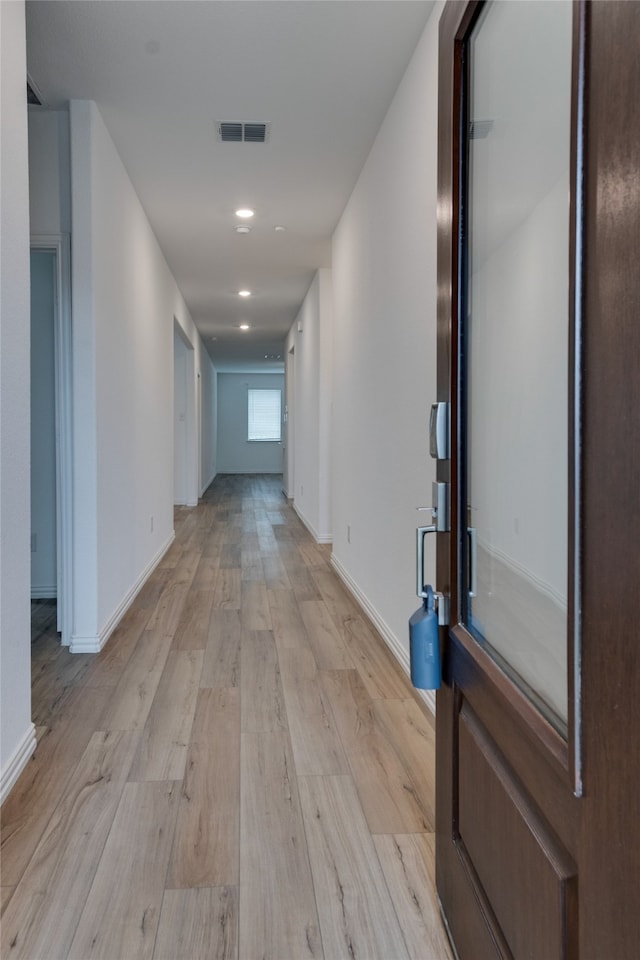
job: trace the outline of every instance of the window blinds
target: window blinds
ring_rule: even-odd
[[[259,441],[281,441],[281,391],[277,389],[248,389],[248,440]]]

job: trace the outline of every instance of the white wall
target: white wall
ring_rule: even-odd
[[[30,265],[31,273],[31,555],[31,597],[52,598],[57,596],[56,484],[55,364],[55,338],[56,254],[48,249],[31,251]]]
[[[0,106],[2,129],[0,148],[1,179],[0,184],[0,801],[5,797],[35,747],[35,732],[31,722],[30,659],[30,565],[29,539],[30,519],[29,336],[30,324],[27,118],[25,80],[26,70],[24,2],[1,2],[0,7]]]
[[[288,484],[287,495],[293,497],[295,510],[319,542],[330,542],[332,538],[331,513],[331,401],[332,377],[333,297],[331,270],[324,268],[317,272],[287,338],[286,355],[294,348],[293,362],[289,361],[288,375],[293,372],[293,393],[291,438],[287,441],[293,445],[294,481]]]
[[[220,473],[242,474],[261,473],[281,473],[283,468],[282,443],[247,441],[248,389],[278,389],[282,390],[284,407],[284,374],[228,373],[218,372],[218,433],[217,468]]]
[[[436,396],[436,265],[437,101],[438,23],[443,4],[437,4],[432,13],[334,235],[332,257],[334,309],[333,388],[333,522],[334,564],[354,589],[405,666],[408,662],[408,618],[418,604],[415,592],[415,529],[424,517],[415,508],[430,503],[434,466],[428,451],[428,412]],[[434,547],[428,544],[427,579],[434,582]]]
[[[74,438],[75,450],[74,489],[74,621],[71,651],[96,650],[103,644],[132,597],[173,537],[173,335],[175,319],[194,348],[197,367],[211,363],[95,103],[74,100],[70,107],[71,136],[74,339]]]

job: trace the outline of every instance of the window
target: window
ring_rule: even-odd
[[[248,389],[248,441],[281,441],[281,391],[277,389]]]

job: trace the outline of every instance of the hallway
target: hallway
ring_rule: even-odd
[[[356,960],[451,960],[434,893],[434,731],[403,673],[329,566],[330,548],[316,545],[282,495],[279,476],[217,477],[197,508],[176,510],[176,539],[100,655],[71,655],[50,638],[40,637],[33,646],[33,716],[40,745],[2,808],[2,958],[149,960],[352,958]]]

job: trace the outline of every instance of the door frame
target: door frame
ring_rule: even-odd
[[[296,455],[295,442],[295,384],[296,373],[295,344],[293,344],[286,353],[285,376],[285,406],[286,428],[286,477],[284,477],[284,495],[289,499],[295,499],[295,459]]]
[[[32,234],[30,238],[30,249],[49,251],[55,254],[56,288],[54,307],[54,365],[56,444],[56,493],[57,617],[62,646],[70,646],[72,631],[73,590],[73,529],[72,525],[73,509],[73,421],[71,287],[71,247],[69,234]]]
[[[175,316],[173,328],[174,334],[174,372],[175,370],[175,337],[177,336],[185,351],[185,369],[186,373],[185,394],[186,407],[185,412],[185,495],[184,500],[177,500],[174,493],[174,505],[197,506],[200,493],[199,466],[199,423],[197,407],[197,397],[199,390],[196,375],[196,355],[194,346]],[[173,411],[175,437],[175,399]],[[176,453],[174,444],[174,471]],[[175,398],[175,381],[173,387]]]
[[[202,394],[201,373],[200,369],[197,369],[195,383],[196,394],[195,401],[195,433],[196,455],[197,460],[196,467],[196,486],[198,498],[202,497],[205,491],[203,487],[202,472]]]

